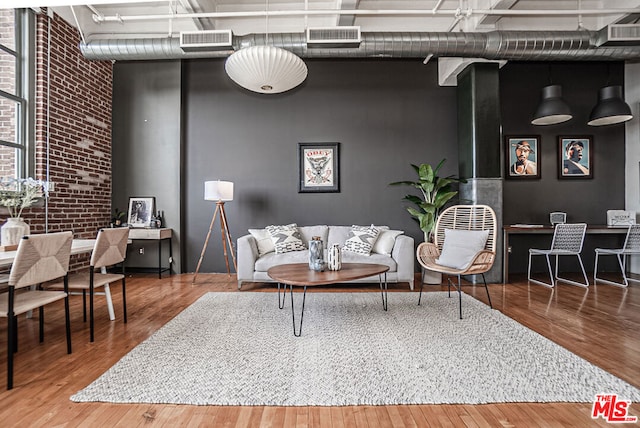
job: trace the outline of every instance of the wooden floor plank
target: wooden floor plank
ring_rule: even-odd
[[[238,291],[235,277],[224,274],[200,274],[195,285],[191,284],[192,275],[173,275],[158,279],[156,275],[137,274],[127,278],[128,324],[121,320],[121,289],[115,286],[112,290],[117,319],[111,322],[102,303],[96,309],[96,342],[88,343],[88,324],[82,321],[81,297],[71,298],[73,352],[70,356],[65,351],[63,309],[52,307],[46,314],[45,343],[38,343],[37,317],[19,320],[19,351],[16,355],[15,388],[10,391],[0,389],[0,418],[5,426],[43,426],[52,427],[119,426],[123,427],[174,426],[240,427],[247,426],[318,427],[467,426],[515,427],[610,426],[604,419],[591,420],[591,403],[507,403],[476,405],[416,405],[392,406],[300,407],[183,406],[155,404],[73,403],[69,397],[89,384],[137,345],[207,292],[275,292],[274,284],[245,284],[242,291]],[[552,290],[516,278],[511,284],[493,284],[489,286],[494,308],[598,366],[640,388],[640,284],[633,284],[627,289],[603,285],[593,286],[587,289],[562,284]],[[315,291],[353,292],[379,292],[376,285],[328,286]],[[485,288],[465,285],[463,291],[486,303]],[[6,373],[6,347],[0,347],[0,373]],[[632,403],[629,414],[640,416],[640,403]],[[406,285],[390,285],[390,292],[408,291]],[[0,322],[0,340],[7,337],[6,323]],[[427,292],[447,287],[428,287]],[[0,375],[0,386],[7,379]]]

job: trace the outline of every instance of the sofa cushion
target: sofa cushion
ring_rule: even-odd
[[[374,226],[361,226],[353,225],[343,247],[344,251],[365,255],[370,255],[373,246],[379,234],[380,230]]]
[[[255,271],[261,272],[265,272],[271,267],[283,264],[294,263],[308,263],[308,251],[297,251],[284,254],[277,254],[274,252],[269,253],[256,260],[255,265]],[[389,272],[397,272],[397,262],[391,257],[379,254],[372,254],[368,256],[350,252],[342,252],[342,263],[368,263],[381,264],[389,267]]]
[[[249,233],[254,237],[257,243],[258,251],[258,256],[260,257],[268,253],[275,251],[275,247],[273,241],[269,232],[265,229],[248,229]]]
[[[380,233],[372,249],[373,254],[374,253],[386,255],[391,255],[391,253],[395,244],[396,237],[399,235],[404,234],[404,231],[396,230],[380,230]]]
[[[435,263],[448,267],[459,269],[464,269],[470,264],[477,253],[485,248],[486,243],[489,234],[489,230],[478,231],[445,229],[445,236],[441,254]]]
[[[308,248],[308,242],[315,236],[319,236],[323,242],[323,243],[326,248],[327,244],[329,227],[326,225],[318,225],[314,226],[298,226],[299,231],[304,245]]]
[[[278,265],[293,263],[309,263],[309,251],[295,251],[282,254],[276,254],[275,252],[269,253],[256,260],[255,265],[255,271],[266,272],[269,268]]]
[[[328,241],[327,247],[329,248],[334,244],[339,244],[341,248],[345,243],[348,236],[351,230],[351,226],[329,226]]]
[[[302,251],[307,250],[301,239],[301,236],[298,230],[297,224],[293,223],[288,225],[271,225],[266,227],[266,229],[270,234],[273,241],[276,253],[279,254],[295,251]]]
[[[389,272],[397,272],[397,263],[392,257],[380,254],[372,253],[369,256],[351,252],[344,251],[346,252],[342,252],[342,263],[357,263],[380,264],[385,265],[389,267]]]

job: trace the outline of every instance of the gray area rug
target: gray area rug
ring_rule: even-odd
[[[279,310],[276,293],[234,292],[206,294],[129,353],[89,386],[72,396],[71,400],[79,402],[96,401],[120,403],[164,403],[206,405],[242,405],[313,406],[526,402],[592,402],[598,393],[616,393],[622,399],[640,402],[640,390],[599,368],[471,297],[463,295],[464,320],[458,320],[457,297],[448,298],[446,292],[430,292],[423,295],[422,307],[417,306],[417,293],[388,293],[389,311],[383,312],[380,293],[307,293],[302,337],[293,337],[289,295],[284,309]],[[301,295],[294,295],[298,315]]]

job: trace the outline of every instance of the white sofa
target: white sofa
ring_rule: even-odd
[[[348,251],[342,251],[342,263],[371,263],[388,265],[390,269],[387,273],[387,283],[407,282],[412,291],[414,287],[415,255],[414,239],[397,231],[390,230],[383,226],[371,254],[367,256]],[[264,246],[257,244],[261,229],[251,229],[249,234],[240,237],[237,241],[237,268],[238,288],[240,289],[243,282],[274,282],[267,274],[268,269],[276,265],[291,263],[308,263],[308,250],[302,251],[295,251],[279,254],[273,251],[264,253]],[[336,243],[343,246],[351,230],[351,226],[333,226],[319,225],[317,226],[303,226],[297,227],[302,241],[306,246],[313,236],[320,236],[326,248]],[[378,282],[378,276],[361,279],[351,282]],[[392,232],[383,236],[383,232]],[[263,253],[260,255],[259,246]]]

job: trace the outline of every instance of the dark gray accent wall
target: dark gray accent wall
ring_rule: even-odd
[[[233,240],[246,233],[248,228],[262,228],[267,225],[295,222],[301,225],[326,224],[383,224],[403,231],[422,242],[422,233],[407,212],[402,197],[413,189],[389,186],[390,182],[415,178],[410,164],[426,162],[436,164],[443,158],[448,158],[443,173],[457,174],[456,88],[437,86],[436,63],[425,65],[418,61],[346,60],[307,60],[308,78],[300,87],[280,95],[264,95],[252,93],[237,86],[226,77],[223,60],[194,60],[185,62],[184,74],[185,90],[185,270],[191,272],[195,269],[213,212],[215,204],[203,200],[203,181],[219,179],[235,182],[235,200],[225,204]],[[340,142],[340,193],[298,193],[298,176],[297,154],[299,142]],[[219,226],[217,222],[200,272],[225,272],[225,268],[220,239]]]
[[[419,242],[423,237],[401,198],[412,189],[388,186],[389,182],[415,178],[409,163],[433,163],[447,157],[443,174],[458,174],[458,136],[456,88],[437,86],[437,64],[408,60],[306,60],[310,76],[300,87],[283,94],[267,96],[249,92],[233,84],[224,73],[224,59],[116,63],[114,70],[113,135],[113,204],[124,209],[129,196],[156,196],[169,226],[174,229],[174,253],[180,261],[179,249],[183,248],[181,271],[194,272],[216,204],[203,200],[204,180],[224,179],[236,182],[235,200],[225,204],[233,240],[255,227],[292,222],[302,225],[321,224],[385,224],[405,231]],[[550,210],[566,211],[571,221],[605,224],[606,210],[624,208],[624,125],[596,128],[585,125],[600,86],[623,83],[623,63],[511,63],[499,70],[502,135],[541,135],[540,159],[541,179],[524,181],[504,180],[504,223],[547,223]],[[297,143],[302,142],[339,142],[341,146],[341,193],[298,193]],[[558,180],[557,135],[592,135],[594,139],[594,178],[590,180]],[[554,83],[563,85],[564,97],[574,110],[574,120],[564,124],[536,128],[529,122],[539,100],[541,88],[549,83],[549,70]],[[226,272],[217,222],[200,272]],[[528,247],[550,245],[544,238],[518,242],[512,239],[516,252],[511,256],[511,272],[525,271]],[[585,244],[585,264],[592,265],[593,245],[611,243],[589,239]],[[500,141],[499,157],[504,175],[504,141]],[[156,259],[152,256],[147,262],[152,266]]]
[[[513,63],[504,66],[500,72],[501,111],[504,135],[540,135],[541,145],[538,152],[538,166],[541,170],[541,178],[537,180],[522,180],[506,179],[504,185],[504,224],[522,223],[549,224],[549,211],[566,211],[568,222],[584,222],[594,224],[606,224],[606,210],[611,209],[624,209],[625,153],[625,124],[592,128],[587,125],[588,117],[597,100],[598,89],[609,84],[624,84],[624,68],[622,63],[585,62],[575,63]],[[593,179],[558,179],[559,162],[558,138],[562,135],[593,135]],[[563,97],[572,109],[573,119],[562,124],[543,126],[530,125],[530,121],[540,100],[541,89],[550,84],[551,77],[553,84],[561,84]],[[511,272],[525,272],[529,246],[548,249],[550,238],[534,238],[515,238],[511,264]],[[605,239],[587,236],[583,253],[587,270],[593,267],[593,247],[598,246],[617,245],[610,237]],[[504,160],[505,152],[502,141],[503,171],[506,166]]]
[[[174,270],[180,273],[180,220],[181,196],[180,192],[181,126],[181,65],[179,61],[147,61],[143,62],[118,62],[114,65],[112,154],[113,193],[112,206],[127,211],[129,196],[155,197],[157,206],[163,212],[166,226],[173,229],[173,242]],[[130,249],[127,260],[129,266],[144,267],[158,266],[157,243],[137,241]],[[163,252],[164,264],[168,263],[168,252],[166,248]],[[140,255],[138,249],[145,246],[145,255]]]

